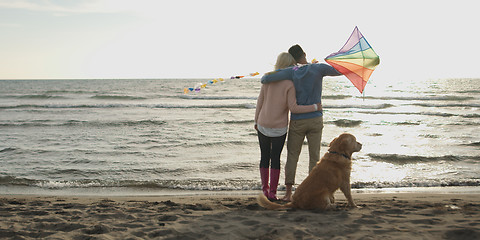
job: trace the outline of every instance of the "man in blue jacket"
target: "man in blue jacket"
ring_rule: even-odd
[[[291,114],[288,136],[287,147],[287,162],[285,168],[285,175],[286,193],[283,200],[287,201],[291,201],[292,191],[292,186],[295,182],[295,177],[297,164],[305,137],[307,138],[309,150],[309,173],[320,159],[320,148],[323,126],[323,111],[298,114]],[[280,70],[263,76],[261,80],[262,84],[283,80],[292,80],[296,90],[297,105],[311,105],[317,103],[321,103],[323,76],[336,76],[343,75],[329,65],[325,64],[308,64],[305,53],[299,45],[293,45],[288,52],[297,60],[297,66]]]

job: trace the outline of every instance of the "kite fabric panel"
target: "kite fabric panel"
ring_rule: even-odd
[[[356,26],[355,28],[345,45],[337,52],[331,54],[325,58],[325,61],[338,71],[346,76],[361,93],[362,93],[370,77],[377,65],[379,65],[380,61],[379,57]]]

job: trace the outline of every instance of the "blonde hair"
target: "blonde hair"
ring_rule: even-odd
[[[296,64],[296,60],[294,58],[290,53],[286,52],[283,52],[278,55],[277,60],[275,66],[275,70],[277,70],[285,68],[292,66]]]

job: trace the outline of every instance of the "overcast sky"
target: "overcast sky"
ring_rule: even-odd
[[[272,70],[278,54],[294,44],[300,44],[307,53],[307,59],[317,58],[323,62],[323,58],[341,48],[356,25],[382,60],[371,77],[371,81],[395,81],[403,79],[470,78],[480,78],[480,50],[478,46],[480,41],[478,5],[476,1],[415,0],[391,1],[382,0],[374,1],[327,1],[311,0],[279,1],[243,0],[239,1],[213,0],[170,1],[152,0],[34,0],[0,0],[0,79],[125,78],[214,78],[258,72],[262,73]]]

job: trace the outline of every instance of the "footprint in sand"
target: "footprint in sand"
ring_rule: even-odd
[[[259,225],[260,223],[259,221],[253,220],[245,220],[247,221],[243,221],[242,224],[246,226],[250,226]]]
[[[409,222],[416,224],[420,224],[431,225],[438,224],[443,221],[442,220],[437,218],[429,218],[425,219],[420,219],[412,220]]]
[[[446,231],[444,235],[445,239],[451,239],[455,240],[458,239],[458,240],[463,239],[480,239],[480,232],[476,231],[475,229],[465,228],[460,228],[458,229],[457,229]]]
[[[163,215],[159,217],[158,220],[161,221],[176,221],[178,218],[178,216],[174,215]]]

